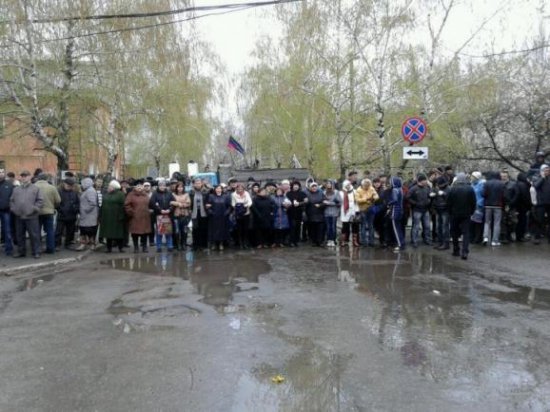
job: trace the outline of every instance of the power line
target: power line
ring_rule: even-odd
[[[100,31],[80,34],[57,38],[40,40],[35,43],[47,43],[95,36],[97,35],[112,34],[153,28],[195,20],[206,17],[222,15],[263,6],[298,2],[304,0],[277,0],[279,1],[261,2],[245,3],[226,5],[231,7],[217,6],[204,6],[207,7],[227,9],[225,11],[208,13],[189,17],[182,19],[172,20],[165,22],[146,25],[129,27],[118,29]],[[0,46],[0,48],[10,48],[9,44],[8,45]],[[68,20],[58,20],[61,21],[70,21]],[[144,15],[139,17],[145,17]]]
[[[48,23],[55,23],[72,21],[93,20],[123,19],[134,18],[141,18],[167,16],[191,12],[200,12],[217,10],[238,9],[244,7],[258,7],[298,2],[303,0],[271,0],[271,1],[240,3],[232,3],[213,6],[196,6],[172,10],[167,10],[154,12],[140,13],[114,14],[107,14],[83,16],[75,16],[52,18],[36,19],[30,20],[30,22],[39,24]],[[4,23],[15,22],[9,20],[2,20],[0,23]],[[22,21],[14,21],[18,23]]]

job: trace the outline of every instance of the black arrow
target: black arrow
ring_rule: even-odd
[[[409,156],[416,155],[422,156],[425,152],[421,150],[417,151],[415,151],[409,150],[407,153]]]

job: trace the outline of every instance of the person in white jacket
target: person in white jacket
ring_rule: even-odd
[[[355,190],[349,180],[345,180],[342,186],[343,190],[340,191],[341,203],[341,215],[342,229],[340,246],[344,246],[347,245],[350,239],[350,230],[352,237],[352,243],[353,247],[359,247],[359,241],[358,237],[359,231],[360,217],[359,208],[356,201],[356,195]]]
[[[247,235],[249,226],[250,208],[252,205],[252,200],[249,193],[245,190],[243,185],[240,183],[236,185],[236,190],[231,195],[231,206],[232,206],[236,224],[236,238],[237,246],[243,249],[248,248]]]

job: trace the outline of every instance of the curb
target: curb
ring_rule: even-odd
[[[27,271],[32,271],[45,268],[50,267],[58,266],[66,264],[80,261],[87,257],[92,251],[88,250],[77,256],[70,258],[65,258],[57,259],[45,262],[41,262],[19,266],[4,269],[0,269],[0,276],[10,277],[19,273]]]

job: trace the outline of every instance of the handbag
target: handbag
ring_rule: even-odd
[[[157,227],[157,234],[162,235],[170,235],[174,232],[173,231],[172,221],[169,215],[158,215],[156,219]]]

